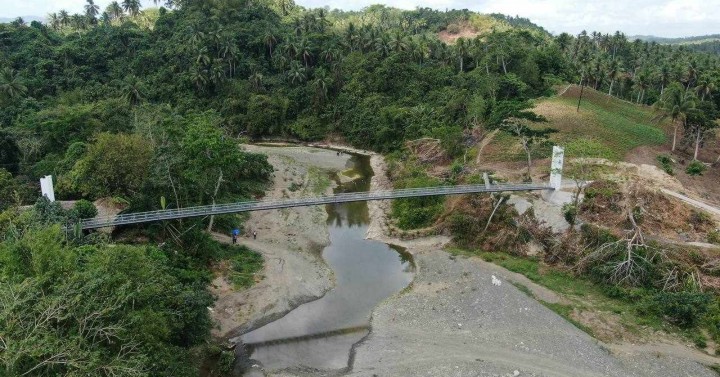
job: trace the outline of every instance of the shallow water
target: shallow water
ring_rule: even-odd
[[[282,318],[242,336],[243,343],[255,346],[251,357],[262,363],[266,369],[274,370],[288,368],[341,369],[347,367],[352,346],[368,334],[370,313],[379,302],[403,289],[413,280],[413,267],[411,261],[402,250],[377,241],[364,239],[369,222],[367,203],[361,202],[332,205],[327,205],[330,243],[323,251],[323,257],[335,274],[336,286],[323,297],[300,306]],[[335,192],[367,191],[372,173],[368,157],[352,157],[350,166],[362,175],[363,179],[342,186]]]

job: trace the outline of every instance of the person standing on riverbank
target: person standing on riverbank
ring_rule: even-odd
[[[253,239],[256,239],[257,235],[257,233],[254,229],[253,234]]]
[[[233,245],[237,243],[237,239],[240,232],[239,229],[236,228],[232,230],[232,243]]]

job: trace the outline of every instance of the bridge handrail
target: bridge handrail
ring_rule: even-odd
[[[89,219],[80,220],[81,228],[87,229],[144,222],[239,212],[283,208],[307,205],[314,205],[371,200],[380,200],[412,197],[442,195],[511,191],[545,190],[553,188],[546,185],[526,184],[495,184],[488,186],[482,184],[442,186],[373,191],[367,192],[343,193],[313,197],[290,199],[251,200],[239,202],[160,210],[100,217]]]

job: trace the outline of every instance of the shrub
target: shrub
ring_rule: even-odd
[[[708,233],[707,240],[708,242],[713,244],[720,245],[720,229],[716,229]]]
[[[695,210],[692,210],[689,220],[692,225],[698,227],[705,225],[713,225],[713,221],[711,216],[707,213]]]
[[[241,246],[240,248],[231,248],[239,251],[230,259],[231,269],[229,278],[236,288],[246,288],[252,286],[255,282],[254,277],[256,272],[262,269],[263,263],[263,259],[262,255],[254,251]]]
[[[71,216],[80,219],[85,219],[94,218],[98,213],[97,209],[93,203],[87,200],[82,199],[76,202],[71,212]]]
[[[711,296],[705,293],[683,292],[664,292],[656,295],[653,299],[654,309],[664,316],[671,322],[683,328],[689,328],[695,326],[708,310],[711,302]]]
[[[697,161],[693,161],[687,166],[686,171],[687,174],[693,176],[702,176],[706,169],[706,167],[702,162],[695,160]]]
[[[449,34],[458,34],[460,31],[460,26],[456,24],[450,24],[452,25],[448,25],[447,29],[446,29]]]
[[[673,161],[672,158],[666,155],[658,155],[657,158],[658,161],[665,172],[670,175],[674,175],[673,165]]]
[[[563,205],[563,214],[565,219],[569,224],[574,225],[577,217],[577,208],[576,206],[569,203]]]

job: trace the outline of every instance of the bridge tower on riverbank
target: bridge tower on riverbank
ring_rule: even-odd
[[[556,190],[560,189],[562,185],[562,173],[564,162],[564,148],[559,146],[554,146],[552,158],[550,179],[549,186]]]

